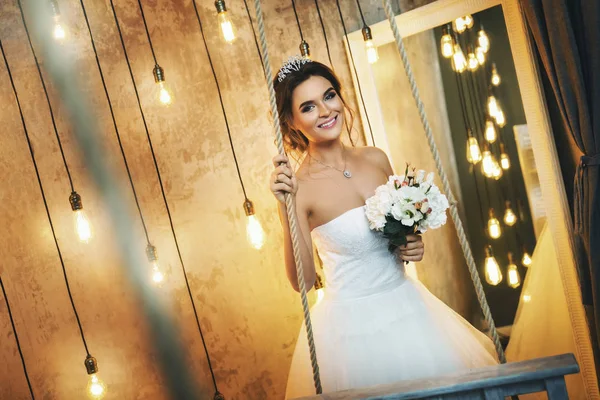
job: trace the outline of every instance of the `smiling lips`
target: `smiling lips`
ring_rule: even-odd
[[[319,125],[318,124],[318,128],[325,129],[329,129],[335,126],[337,122],[338,117],[336,114],[336,116],[330,119],[324,123]]]

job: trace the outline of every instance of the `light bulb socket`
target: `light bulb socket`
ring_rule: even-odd
[[[493,208],[490,208],[489,211],[489,217],[491,218],[495,218],[495,212]]]
[[[503,142],[500,142],[500,153],[502,154],[506,153],[505,148],[505,146]]]
[[[362,29],[362,34],[364,41],[373,40],[371,28],[367,26],[364,26]]]
[[[324,286],[322,277],[317,273],[316,276],[314,285],[314,289],[317,290],[322,289]]]
[[[94,374],[98,372],[98,369],[97,360],[89,354],[88,354],[85,359],[84,364],[86,368],[87,374],[90,375]]]
[[[246,214],[248,217],[255,214],[254,206],[253,203],[249,199],[245,199],[243,206]]]
[[[301,43],[299,46],[300,52],[302,56],[302,57],[309,58],[310,58],[310,48],[308,43],[304,40],[303,39]]]
[[[74,190],[69,197],[69,201],[71,205],[72,210],[75,211],[81,210],[83,209],[81,196],[76,192]]]
[[[511,264],[515,264],[514,259],[514,254],[512,252],[508,252],[508,255],[509,265]]]
[[[215,396],[214,394],[213,400],[225,400],[225,396],[221,393],[218,391],[216,391]]]
[[[216,0],[214,4],[215,4],[216,9],[219,14],[227,11],[227,8],[224,0]]]
[[[493,252],[492,247],[491,245],[487,245],[485,248],[485,254],[486,258],[490,258],[493,257]]]
[[[50,0],[50,5],[52,12],[53,17],[59,17],[60,15],[60,11],[59,6],[57,0]]]
[[[505,205],[506,209],[510,209],[512,205],[511,201],[510,200],[506,200],[505,203]]]
[[[154,78],[156,83],[164,82],[165,80],[165,74],[164,69],[157,64],[156,64],[153,70],[153,72]]]
[[[156,247],[148,243],[148,244],[146,248],[146,254],[149,262],[153,262],[158,260],[157,255]]]
[[[449,24],[445,26],[442,26],[442,36],[447,35],[449,34],[451,29]]]

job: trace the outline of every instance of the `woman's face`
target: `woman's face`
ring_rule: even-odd
[[[320,76],[312,76],[299,85],[294,91],[292,95],[292,127],[305,135],[310,142],[319,143],[335,140],[340,136],[344,120],[344,105],[339,95],[328,80]]]

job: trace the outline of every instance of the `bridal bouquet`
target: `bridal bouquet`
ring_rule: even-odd
[[[404,176],[391,175],[386,184],[379,186],[376,190],[375,195],[366,200],[366,214],[371,229],[382,232],[385,238],[389,239],[389,249],[392,253],[398,247],[407,243],[406,235],[418,233],[423,233],[429,229],[437,229],[446,223],[447,219],[446,210],[450,207],[446,197],[433,182],[434,173],[429,173],[426,178],[423,170],[416,171],[407,164]]]

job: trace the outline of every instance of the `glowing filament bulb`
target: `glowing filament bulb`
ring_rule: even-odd
[[[54,17],[54,22],[53,35],[56,40],[61,41],[66,37],[66,33],[64,29],[60,23],[60,19],[59,15]]]
[[[467,28],[469,29],[473,27],[474,23],[474,21],[473,17],[469,14],[463,17],[463,21],[466,27]]]
[[[492,252],[491,245],[486,248],[486,256],[484,266],[486,282],[489,284],[494,286],[499,284],[503,278],[499,265]]]
[[[486,120],[485,136],[486,140],[490,143],[494,143],[497,139],[497,133],[496,128],[493,121],[489,119]]]
[[[476,57],[480,65],[483,65],[485,62],[486,58],[485,53],[481,47],[477,47],[475,51]]]
[[[507,274],[508,286],[512,288],[518,288],[521,284],[521,280],[519,272],[517,266],[514,262],[512,253],[509,252],[508,255],[509,260],[509,264],[507,268]]]
[[[491,81],[492,85],[497,86],[499,86],[501,82],[501,78],[499,74],[498,73],[495,63],[494,63],[492,67],[492,72]]]
[[[470,135],[467,141],[467,161],[472,164],[477,164],[482,158],[481,152],[476,138]]]
[[[364,26],[362,30],[363,40],[364,38],[366,52],[368,61],[371,65],[377,62],[379,58],[376,45],[374,45],[371,30],[368,26]]]
[[[500,238],[502,234],[502,230],[499,222],[495,215],[493,208],[490,208],[489,211],[488,230],[488,234],[492,239],[496,239]]]
[[[503,219],[505,225],[510,226],[514,226],[517,221],[517,217],[511,207],[511,202],[507,200],[506,203],[506,207]]]
[[[505,116],[503,111],[498,107],[498,109],[495,115],[496,123],[497,123],[499,127],[503,127],[506,125],[506,121]]]
[[[442,27],[443,34],[440,41],[441,52],[443,56],[443,57],[448,58],[452,57],[454,53],[454,41],[452,37],[449,33],[449,31],[447,27]]]
[[[163,68],[156,64],[153,70],[153,74],[155,79],[155,83],[157,84],[157,89],[158,93],[157,97],[161,104],[168,106],[172,104],[173,100],[173,96],[171,91],[168,87],[165,80],[165,73]]]
[[[88,385],[88,392],[89,396],[93,399],[102,399],[105,394],[105,386],[103,382],[98,378],[97,374],[91,374]]]
[[[501,152],[500,159],[500,163],[503,170],[508,170],[510,167],[510,159],[508,155],[505,150],[504,144],[502,142],[500,145]]]
[[[498,102],[497,102],[496,98],[492,95],[491,94],[488,98],[488,104],[487,102],[488,108],[488,113],[490,116],[495,117],[495,116],[499,110]]]
[[[490,149],[486,149],[483,151],[482,158],[482,172],[486,177],[491,178],[493,177],[494,173],[494,168],[496,163],[495,159],[489,150]]]
[[[254,214],[254,209],[253,204],[250,200],[246,199],[244,203],[244,207],[247,217],[246,234],[248,242],[256,249],[260,249],[263,247],[265,240],[265,234],[263,229],[260,223]]]
[[[454,49],[454,53],[452,57],[452,66],[455,71],[459,73],[461,73],[465,71],[467,67],[467,61],[462,50],[458,44],[455,44]]]
[[[227,8],[224,0],[216,0],[214,3],[218,14],[217,15],[218,22],[220,26],[222,39],[223,38],[227,43],[231,44],[236,38],[235,29],[227,11]]]
[[[522,258],[522,262],[523,266],[527,267],[531,266],[532,262],[532,260],[528,252],[526,251],[525,250]]]
[[[69,198],[70,203],[72,209],[74,213],[74,221],[75,229],[81,242],[88,243],[92,236],[92,232],[91,225],[83,209],[81,197],[77,192],[72,192]]]
[[[468,53],[468,66],[469,70],[474,71],[479,67],[479,62],[474,53],[473,52],[469,52],[471,53]]]
[[[146,250],[146,254],[148,259],[152,266],[152,279],[155,284],[160,284],[164,279],[164,275],[161,271],[156,251],[156,247],[148,243]]]
[[[499,180],[503,175],[503,170],[497,161],[494,158],[494,163],[493,167],[492,176],[495,180]]]
[[[477,41],[478,39],[478,47],[480,47],[484,53],[488,52],[490,48],[490,42],[488,37],[482,26],[482,28],[480,30],[479,29]]]

